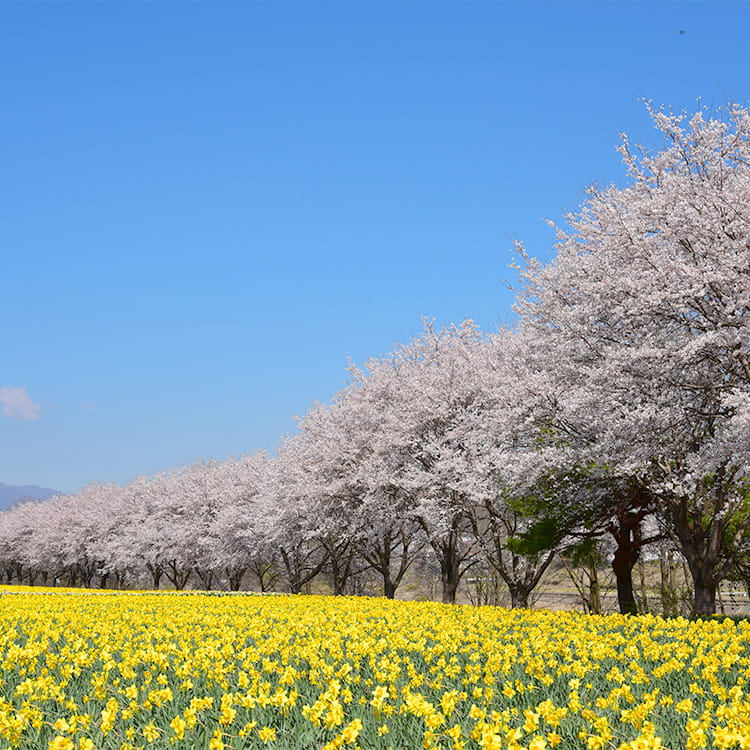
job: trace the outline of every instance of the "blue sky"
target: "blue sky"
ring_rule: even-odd
[[[8,2],[0,4],[0,56],[2,107],[0,122],[0,481],[74,491],[90,481],[121,481],[199,459],[273,448],[314,400],[326,401],[346,382],[346,362],[384,353],[421,331],[421,315],[446,323],[473,317],[487,330],[512,321],[512,240],[524,239],[533,255],[550,258],[553,236],[543,220],[577,207],[586,184],[624,179],[615,147],[622,130],[645,143],[654,141],[642,97],[680,108],[750,101],[750,66],[747,55],[748,3],[365,2]]]

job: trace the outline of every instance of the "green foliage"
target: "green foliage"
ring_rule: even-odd
[[[569,545],[560,554],[575,567],[581,567],[595,565],[600,565],[602,556],[599,547],[595,538],[589,537],[575,544]]]
[[[519,555],[532,556],[551,549],[559,544],[564,535],[564,531],[559,526],[555,518],[545,517],[533,523],[526,531],[514,538],[508,540],[507,545],[511,552]]]

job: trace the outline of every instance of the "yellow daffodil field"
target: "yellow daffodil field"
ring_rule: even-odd
[[[641,750],[648,748],[750,748],[750,697],[746,693],[750,662],[750,623],[727,620],[693,621],[653,617],[589,616],[571,612],[512,610],[366,598],[48,591],[8,587],[0,597],[0,659],[0,747],[40,750],[227,749],[251,748],[401,750],[415,748],[508,750],[558,748]]]

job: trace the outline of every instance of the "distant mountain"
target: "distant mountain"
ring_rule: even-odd
[[[55,490],[32,485],[16,486],[5,484],[0,481],[0,510],[5,510],[21,500],[27,499],[40,500],[45,500],[56,494],[62,494]]]

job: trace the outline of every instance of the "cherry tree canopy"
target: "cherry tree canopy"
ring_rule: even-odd
[[[645,475],[662,499],[663,517],[689,562],[696,588],[696,611],[713,611],[716,585],[732,564],[750,525],[747,490],[750,419],[750,111],[733,105],[723,120],[702,111],[690,116],[649,109],[665,146],[655,154],[632,146],[625,137],[620,149],[630,182],[625,188],[590,189],[585,205],[558,230],[557,257],[546,267],[529,260],[522,272],[526,287],[518,305],[525,326],[543,340],[556,378],[570,385],[559,425],[571,442],[585,446],[590,460],[618,466],[621,472]]]

